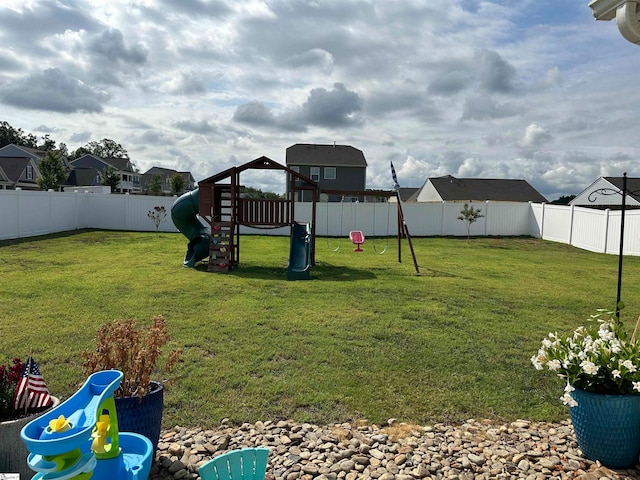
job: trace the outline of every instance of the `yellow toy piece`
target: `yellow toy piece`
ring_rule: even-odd
[[[68,419],[61,415],[56,419],[50,420],[49,425],[50,430],[57,433],[61,433],[67,431],[71,429],[71,425]]]

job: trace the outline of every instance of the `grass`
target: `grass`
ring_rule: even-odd
[[[567,245],[528,238],[415,238],[414,244],[422,275],[416,276],[407,244],[403,242],[403,263],[398,263],[395,239],[385,255],[376,255],[368,238],[364,253],[356,254],[347,239],[336,253],[329,250],[322,238],[317,241],[317,262],[310,281],[287,282],[288,237],[242,236],[240,267],[228,274],[207,273],[206,268],[186,269],[181,267],[187,240],[179,234],[87,231],[77,233],[0,242],[0,364],[14,356],[34,355],[52,392],[66,399],[82,382],[80,351],[94,346],[96,327],[114,318],[134,318],[148,323],[154,315],[166,316],[172,336],[170,346],[185,350],[165,397],[165,426],[214,426],[224,417],[236,422],[289,418],[321,423],[362,419],[380,423],[391,417],[412,423],[454,422],[472,418],[555,420],[568,416],[559,401],[561,382],[550,373],[535,371],[529,360],[548,331],[570,332],[598,307],[613,308],[617,282],[617,257],[578,250]],[[628,257],[624,259],[623,318],[631,324],[640,310],[640,299],[630,295],[640,278],[640,258]]]

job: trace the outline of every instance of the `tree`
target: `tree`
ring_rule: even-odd
[[[120,177],[117,171],[111,166],[106,166],[102,172],[102,180],[101,184],[107,186],[111,186],[111,192],[114,192],[118,187],[120,183]]]
[[[148,193],[152,195],[160,195],[162,192],[161,176],[158,174],[151,176],[151,180],[148,187]]]
[[[68,175],[61,155],[58,151],[50,150],[39,160],[38,167],[41,176],[36,180],[41,189],[46,190],[50,189],[59,190],[61,186],[65,181]]]
[[[181,174],[176,172],[171,176],[169,181],[172,195],[177,195],[181,193],[184,189],[186,183],[184,178]]]
[[[159,225],[166,221],[167,214],[165,206],[155,206],[147,214],[154,224],[156,228],[156,234],[158,233]]]
[[[32,134],[25,134],[22,129],[12,127],[7,121],[0,121],[0,148],[10,144],[13,144],[33,148],[37,148],[37,138]]]
[[[70,155],[72,159],[76,159],[86,154],[91,154],[101,158],[125,158],[130,159],[127,150],[122,147],[122,145],[108,138],[104,138],[98,142],[94,141],[90,142],[83,146],[78,148],[77,150]]]
[[[561,205],[568,205],[570,201],[577,197],[576,196],[576,195],[566,195],[561,196],[557,199],[550,202],[550,204]]]
[[[480,218],[485,217],[481,213],[481,209],[476,209],[472,206],[465,202],[463,210],[461,210],[460,214],[457,218],[465,223],[467,229],[468,235],[468,242],[470,239],[470,226],[474,223]]]
[[[273,192],[264,192],[260,189],[252,187],[245,186],[241,186],[240,190],[246,197],[250,198],[254,198],[275,199],[280,198],[280,196]]]
[[[37,147],[42,150],[47,151],[55,150],[56,148],[56,144],[55,140],[51,139],[49,135],[50,134],[46,134],[41,138],[43,139],[43,143]]]

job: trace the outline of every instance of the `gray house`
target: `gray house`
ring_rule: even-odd
[[[367,163],[362,151],[351,146],[341,145],[294,144],[286,149],[286,166],[316,182],[320,189],[339,190],[364,191],[366,187],[366,173]],[[296,198],[295,201],[311,201],[312,192],[308,191],[299,192],[303,198]],[[343,195],[331,194],[319,200],[324,201],[341,201]],[[344,201],[354,201],[363,197],[345,197]],[[289,193],[289,185],[287,185],[287,193]]]
[[[25,190],[41,190],[36,180],[40,175],[35,158],[24,157],[0,157],[0,189],[13,190],[17,188]]]
[[[13,144],[10,144],[0,148],[0,189],[13,189],[20,188],[26,190],[41,190],[36,181],[41,174],[37,167],[39,160],[45,155],[45,151],[37,149]]]
[[[546,198],[530,185],[527,181],[519,179],[493,179],[471,178],[458,178],[449,175],[441,177],[428,178],[423,185],[409,200],[419,202],[440,202],[444,201],[451,202],[493,201],[510,202],[534,202],[538,203],[547,202]]]
[[[179,172],[175,170],[161,167],[152,167],[142,175],[141,182],[142,191],[147,193],[150,184],[154,175],[159,175],[163,194],[172,194],[171,189],[170,180],[173,175],[178,174],[182,176],[184,180],[184,187],[183,192],[193,190],[195,187],[195,180],[191,173],[192,172]]]
[[[100,184],[102,180],[102,173],[107,166],[110,166],[116,170],[120,178],[120,182],[116,191],[119,193],[141,193],[141,185],[140,174],[135,171],[130,159],[126,158],[101,158],[92,154],[86,154],[70,162],[71,167],[90,169],[94,169],[97,173],[97,184]]]

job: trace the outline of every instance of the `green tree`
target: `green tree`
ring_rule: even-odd
[[[176,172],[171,176],[169,181],[172,195],[178,195],[182,193],[185,187],[186,182],[182,174]]]
[[[125,158],[130,159],[127,150],[120,144],[113,140],[104,137],[101,141],[91,141],[70,154],[71,159],[76,159],[86,154],[91,154],[101,158]]]
[[[49,134],[46,134],[42,137],[43,143],[37,147],[42,150],[47,151],[55,150],[56,148],[56,141],[52,139],[51,139]]]
[[[38,161],[38,168],[40,172],[40,177],[36,180],[41,189],[46,190],[50,189],[59,190],[61,186],[65,181],[68,175],[60,152],[50,150]]]
[[[162,188],[161,179],[160,175],[157,174],[152,176],[148,187],[148,193],[152,195],[160,195],[162,192]]]
[[[562,195],[564,196],[561,196],[557,199],[550,202],[550,204],[563,205],[568,205],[570,201],[574,199],[577,195],[566,195],[568,196]]]
[[[467,238],[468,242],[470,239],[470,226],[474,223],[480,218],[485,217],[481,213],[481,209],[476,209],[472,206],[465,202],[463,209],[460,213],[461,215],[457,217],[457,218],[465,223],[467,230],[468,235]]]
[[[110,186],[111,192],[115,192],[118,187],[120,183],[120,177],[116,169],[111,166],[106,166],[102,172],[102,180],[101,184],[106,186]]]
[[[252,187],[245,186],[241,186],[241,191],[246,197],[253,198],[276,199],[281,197],[273,192],[264,192],[260,189]]]
[[[37,138],[32,134],[27,134],[20,128],[17,129],[13,127],[6,121],[0,121],[0,147],[1,147],[11,144],[33,148],[37,148]]]

